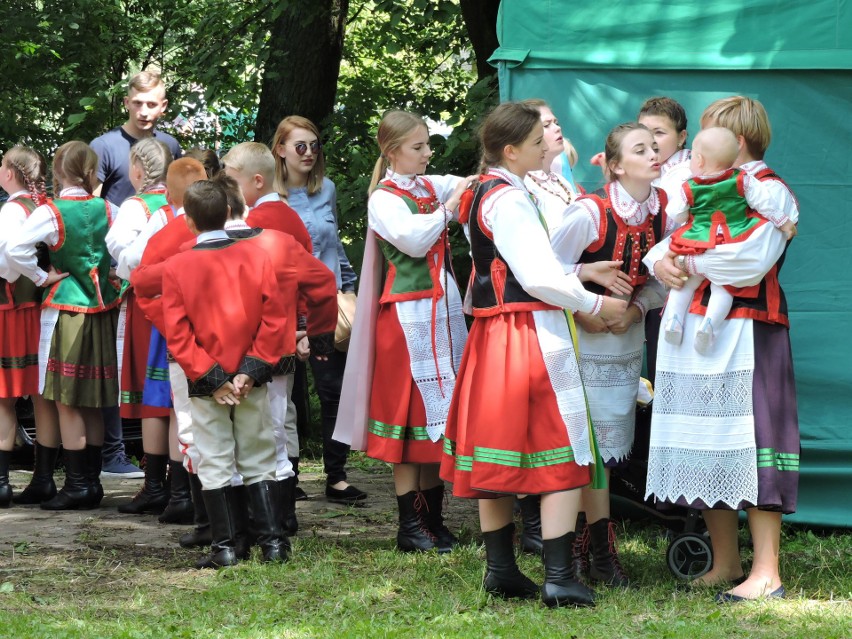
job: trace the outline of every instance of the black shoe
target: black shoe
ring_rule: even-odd
[[[443,483],[421,492],[425,501],[426,509],[422,514],[427,526],[436,539],[435,543],[439,553],[448,553],[458,544],[458,540],[444,523],[443,511],[445,489]]]
[[[29,484],[23,491],[13,497],[13,503],[18,504],[38,504],[51,499],[56,495],[57,490],[53,475],[60,448],[53,448],[42,446],[36,441],[34,447],[35,458],[33,475]]]
[[[95,496],[90,482],[86,474],[87,464],[87,452],[84,448],[80,450],[64,450],[63,455],[65,467],[65,482],[62,489],[51,499],[41,503],[41,508],[45,510],[67,510],[90,509],[95,500]]]
[[[354,505],[358,502],[365,500],[368,495],[364,492],[349,484],[345,489],[336,489],[326,484],[325,492],[328,502],[337,503],[347,505]]]
[[[0,508],[7,508],[11,505],[13,498],[13,493],[11,485],[9,483],[9,470],[11,455],[11,451],[4,451],[0,450]]]
[[[426,551],[436,548],[436,539],[426,524],[422,516],[424,501],[420,494],[412,491],[397,497],[399,512],[399,527],[397,537],[397,548],[403,552]]]
[[[288,559],[290,550],[290,542],[284,534],[281,526],[282,518],[280,503],[282,499],[278,493],[278,481],[262,481],[247,486],[247,491],[250,499],[257,544],[261,547],[263,562],[283,562]]]
[[[595,581],[601,582],[609,586],[629,588],[629,580],[620,562],[616,545],[615,523],[608,518],[604,518],[588,526],[591,553],[590,578]]]
[[[212,540],[208,516],[204,502],[200,480],[196,474],[189,474],[189,481],[194,513],[194,521],[195,527],[192,532],[182,535],[179,539],[180,546],[185,548],[210,546]]]
[[[218,568],[235,565],[239,562],[235,550],[235,531],[233,515],[233,492],[230,486],[212,490],[203,490],[203,497],[209,518],[212,537],[211,553],[196,563],[195,567],[200,569],[211,568]]]
[[[521,550],[526,553],[541,555],[542,546],[541,517],[540,496],[536,495],[530,495],[517,500],[520,507],[523,525],[521,537]]]
[[[306,493],[301,487],[297,485],[294,489],[294,501],[306,501],[310,499]]]
[[[97,446],[86,444],[86,458],[87,462],[86,475],[91,487],[91,499],[90,508],[95,508],[99,507],[104,496],[104,490],[100,480],[100,476],[102,468],[102,446]]]
[[[166,472],[168,461],[168,455],[146,454],[145,477],[143,486],[130,502],[118,506],[118,512],[124,514],[161,514],[169,502],[169,493],[166,486]]]
[[[545,581],[541,589],[542,602],[550,608],[563,606],[590,607],[594,606],[595,593],[576,578],[572,562],[572,548],[575,538],[575,532],[570,532],[558,538],[543,540],[542,554],[545,571]]]
[[[167,505],[157,520],[161,523],[167,523],[183,525],[192,524],[194,519],[194,510],[190,486],[189,474],[181,461],[169,460],[170,497]]]
[[[515,523],[511,523],[499,530],[482,533],[486,552],[486,572],[484,580],[484,589],[491,594],[503,598],[513,598],[532,599],[538,595],[539,587],[530,579],[520,571],[515,560],[514,543]]]

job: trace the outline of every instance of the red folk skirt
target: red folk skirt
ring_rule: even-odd
[[[576,465],[570,440],[539,345],[532,312],[519,312],[475,319],[468,338],[448,418],[440,474],[443,479],[453,484],[453,495],[466,498],[492,498],[510,494],[545,494],[589,485],[591,467]]]
[[[169,408],[147,406],[143,404],[143,400],[152,324],[145,316],[138,305],[134,291],[131,287],[126,293],[126,319],[120,390],[120,413],[122,418],[138,418],[169,417]]]
[[[369,457],[392,463],[441,463],[441,442],[432,442],[426,433],[426,413],[422,397],[412,377],[408,350],[403,331],[398,319],[395,303],[381,305],[376,322],[376,351],[369,414],[367,453]]]
[[[15,398],[39,393],[39,377],[38,356],[40,329],[40,307],[36,305],[23,308],[14,308],[0,311],[0,398]]]

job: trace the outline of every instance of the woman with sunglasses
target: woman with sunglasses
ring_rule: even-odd
[[[357,277],[346,255],[339,236],[337,219],[336,190],[334,183],[325,176],[325,163],[318,129],[314,123],[302,116],[288,116],[279,123],[271,147],[276,158],[276,190],[287,198],[288,204],[298,213],[311,236],[314,256],[319,259],[335,274],[338,289],[343,292],[354,292]],[[332,501],[349,504],[365,500],[367,494],[348,483],[345,466],[350,446],[332,439],[338,408],[346,357],[344,352],[336,351],[325,361],[309,358],[321,407],[324,470],[326,474],[326,496]]]

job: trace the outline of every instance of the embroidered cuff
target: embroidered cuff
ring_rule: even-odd
[[[581,275],[581,272],[583,268],[583,263],[579,263],[574,265],[572,271],[574,273],[578,276],[578,279]]]
[[[297,319],[297,330],[302,331],[307,330],[307,315],[299,315]]]
[[[292,355],[282,357],[273,367],[272,372],[272,377],[283,375],[287,375],[295,373],[296,369],[296,357]]]
[[[237,374],[244,374],[249,376],[255,381],[255,385],[261,385],[267,383],[271,378],[273,371],[273,366],[260,358],[249,356],[244,356]]]
[[[334,352],[334,332],[329,333],[325,333],[315,336],[309,336],[309,341],[311,353],[314,355],[327,356]]]
[[[229,377],[219,364],[217,363],[205,374],[195,381],[188,379],[188,393],[189,397],[206,397],[210,396],[218,389],[229,380]]]
[[[598,315],[602,309],[603,301],[603,296],[599,295],[596,298],[595,303],[593,308],[589,313],[593,315]]]

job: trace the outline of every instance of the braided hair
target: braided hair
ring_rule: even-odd
[[[45,160],[38,152],[31,148],[19,145],[9,150],[5,155],[3,160],[7,167],[13,171],[16,180],[25,185],[36,205],[39,206],[47,202],[45,179],[47,168]]]
[[[172,154],[167,145],[152,137],[139,140],[130,150],[130,164],[139,163],[143,171],[144,179],[139,191],[144,192],[150,189],[154,186],[165,182],[168,168],[173,158]]]

